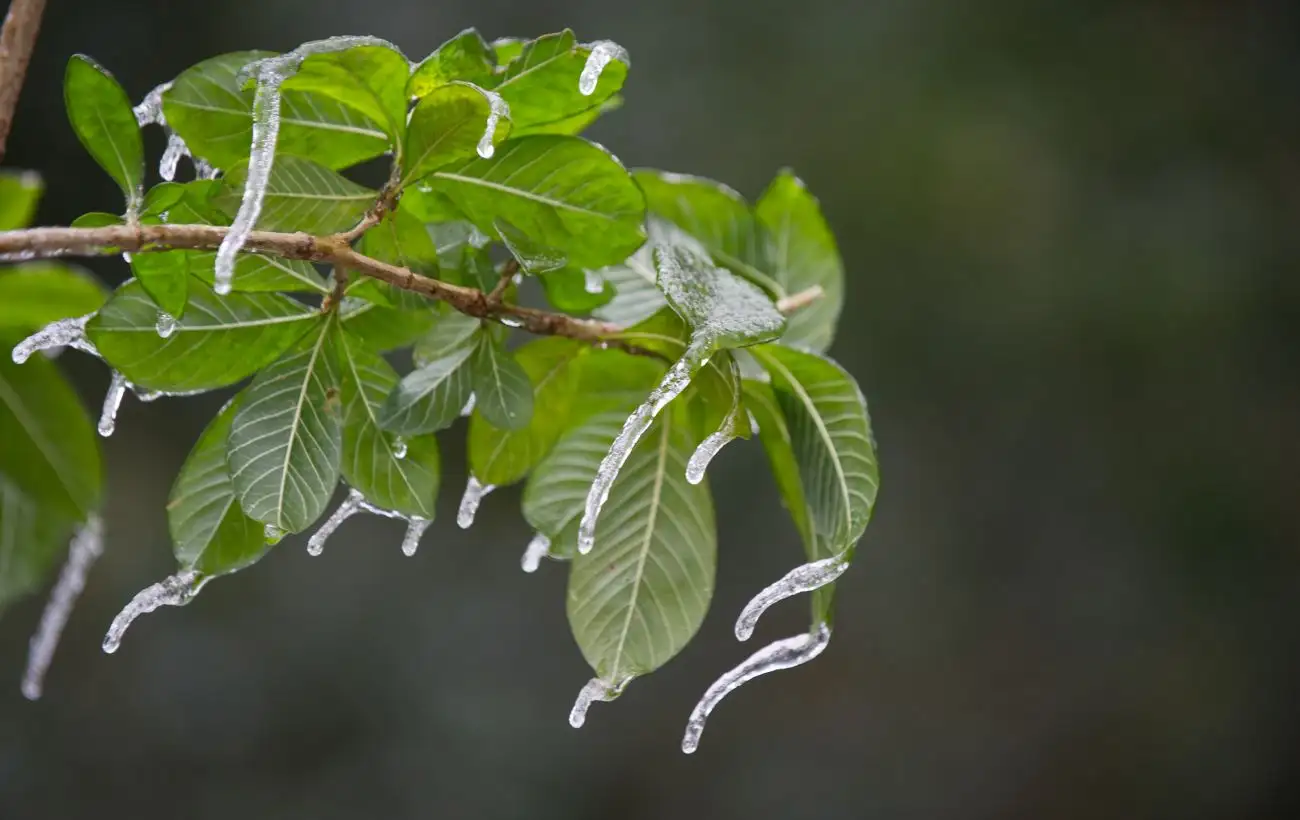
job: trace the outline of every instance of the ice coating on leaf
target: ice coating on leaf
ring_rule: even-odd
[[[541,559],[548,554],[551,544],[550,538],[543,533],[537,532],[528,544],[521,561],[521,566],[524,572],[533,573],[539,568]]]
[[[41,698],[43,681],[71,612],[85,585],[88,572],[103,551],[103,521],[96,515],[91,515],[77,531],[70,544],[69,554],[43,613],[37,630],[31,639],[26,670],[22,683],[22,694],[32,701]]]
[[[277,544],[286,534],[285,530],[272,523],[265,523],[263,530],[264,541],[269,545]]]
[[[657,271],[657,283],[670,305],[692,327],[692,340],[706,340],[718,346],[738,347],[775,339],[785,328],[785,319],[768,296],[756,286],[724,269],[716,267],[706,258],[688,246],[659,246],[654,253]]]
[[[460,413],[460,417],[467,417],[471,415],[474,409],[476,401],[476,397],[472,392],[466,404]]]
[[[409,557],[414,555],[423,534],[431,524],[431,520],[420,516],[410,515],[379,507],[369,502],[359,490],[353,488],[332,514],[326,519],[309,539],[307,550],[310,555],[318,556],[322,553],[325,542],[349,518],[361,512],[366,512],[384,517],[406,521],[408,526],[402,542],[402,552]]]
[[[735,634],[738,640],[745,641],[751,637],[759,619],[768,608],[785,599],[801,593],[811,592],[835,581],[848,568],[849,563],[842,554],[817,561],[807,563],[793,569],[779,580],[762,590],[744,607],[735,625]]]
[[[175,176],[179,161],[184,156],[188,156],[188,149],[183,139],[176,132],[168,135],[168,141],[159,163],[159,176],[166,181],[173,181]]]
[[[46,326],[17,344],[12,351],[11,358],[15,364],[23,364],[34,352],[65,347],[72,347],[99,358],[99,352],[85,334],[86,323],[96,314],[91,313],[80,317],[58,320]]]
[[[626,677],[612,683],[596,678],[591,679],[580,691],[572,708],[569,717],[569,722],[572,727],[579,728],[584,725],[587,711],[593,701],[611,702],[621,695],[631,677]]]
[[[142,615],[152,612],[163,606],[182,606],[188,604],[195,597],[210,578],[195,570],[187,570],[168,577],[140,591],[114,619],[103,640],[102,648],[105,653],[111,654],[116,652],[126,631],[135,619]]]
[[[813,632],[776,641],[751,655],[748,659],[722,676],[709,688],[691,713],[682,743],[682,751],[687,754],[695,753],[709,714],[723,698],[750,680],[770,672],[791,668],[809,662],[818,656],[827,647],[831,634],[830,629],[826,624],[822,624]]]
[[[408,444],[404,438],[398,436],[393,439],[392,448],[393,457],[400,460],[405,458],[408,452]]]
[[[178,327],[178,323],[175,317],[164,311],[160,311],[156,320],[155,329],[160,338],[166,339],[174,334]]]
[[[592,295],[604,293],[605,281],[603,276],[598,270],[584,270],[584,291]]]
[[[495,489],[495,485],[483,485],[474,476],[470,475],[458,509],[457,523],[460,528],[465,529],[469,528],[473,523],[482,499]]]
[[[510,112],[508,104],[499,94],[486,90],[482,90],[489,104],[489,113],[486,119],[484,132],[476,148],[478,155],[486,160],[493,157],[495,152],[494,139],[499,122],[502,117],[509,118]]]
[[[133,112],[138,124],[142,127],[151,124],[167,125],[162,108],[162,97],[172,86],[172,82],[168,81],[157,86],[148,93],[140,103],[133,108]]]
[[[431,520],[418,516],[409,516],[408,521],[408,526],[403,538],[401,548],[404,555],[411,557],[416,554],[420,540],[425,532],[431,524]]]
[[[124,375],[116,371],[112,371],[110,383],[104,399],[101,415],[97,427],[98,433],[103,437],[110,437],[115,430],[116,418],[119,409],[128,387],[128,383]]]
[[[585,96],[591,96],[595,92],[600,76],[607,65],[614,60],[618,60],[630,66],[630,56],[625,48],[614,42],[607,40],[602,40],[587,45],[591,50],[580,76],[579,81],[579,92]]]

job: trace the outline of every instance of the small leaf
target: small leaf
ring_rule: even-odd
[[[657,275],[653,257],[655,233],[651,224],[651,240],[641,247],[623,263],[603,268],[597,272],[606,283],[614,289],[614,298],[593,312],[597,318],[630,327],[644,321],[666,306],[667,302],[656,285]]]
[[[129,213],[136,212],[142,200],[144,172],[144,157],[141,136],[128,96],[110,73],[84,55],[75,55],[68,63],[64,85],[64,98],[70,122],[80,141],[96,161],[118,184],[125,196]]]
[[[341,323],[353,336],[364,341],[368,348],[377,351],[385,351],[409,345],[430,330],[436,320],[431,304],[425,304],[417,309],[387,308],[371,303],[363,303],[353,307],[345,307],[340,314]]]
[[[400,146],[405,130],[407,108],[404,90],[410,70],[408,59],[394,48],[378,45],[364,45],[337,51],[311,54],[302,62],[297,71],[282,84],[283,91],[313,92],[318,96],[334,100],[360,113],[373,122],[382,123],[394,146]]]
[[[476,397],[476,411],[491,424],[503,430],[520,430],[527,427],[533,413],[533,389],[527,374],[509,353],[499,347],[486,333],[481,339],[473,356],[473,390]]]
[[[547,273],[539,278],[544,288],[548,302],[558,310],[565,313],[576,314],[588,313],[609,303],[615,295],[615,287],[597,273],[595,280],[601,286],[594,294],[589,288],[592,281],[587,272],[571,267],[564,268]]]
[[[359,340],[345,332],[339,335],[343,400],[345,409],[341,468],[344,479],[377,507],[433,520],[440,478],[440,458],[436,438],[431,435],[421,435],[402,440],[379,428],[378,411],[400,379],[384,358],[372,352]]]
[[[189,252],[184,250],[142,252],[132,255],[131,266],[134,276],[158,308],[179,319],[184,313],[187,302],[188,272],[188,262]]]
[[[425,225],[407,210],[400,207],[395,211],[390,213],[377,225],[367,231],[358,244],[358,250],[364,255],[432,277],[437,277],[439,268],[439,253]],[[411,294],[418,299],[424,298],[417,295]]]
[[[476,29],[470,27],[444,43],[416,66],[407,84],[406,95],[411,98],[422,98],[438,87],[458,80],[486,87],[491,83],[496,61],[492,50]]]
[[[433,191],[443,193],[483,232],[496,236],[495,220],[506,219],[536,243],[564,253],[573,265],[593,268],[622,261],[644,242],[644,200],[639,188],[618,161],[600,147],[574,136],[539,135],[506,140],[491,159],[476,158],[456,163],[434,172],[427,178]]]
[[[454,82],[436,88],[420,99],[412,112],[405,151],[403,185],[407,185],[452,162],[476,156],[492,109],[488,91],[468,83]],[[502,115],[497,120],[492,139],[494,145],[505,140],[511,129],[511,119]]]
[[[44,186],[40,176],[30,171],[18,172],[0,169],[0,231],[16,230],[28,226],[34,217]]]
[[[209,577],[233,572],[257,562],[268,550],[263,525],[244,514],[235,496],[235,490],[228,473],[226,446],[231,426],[240,402],[238,396],[216,416],[204,431],[179,472],[167,505],[168,522],[175,555],[181,570],[196,570]]]
[[[482,327],[482,322],[478,319],[451,309],[445,305],[435,315],[433,327],[414,344],[413,357],[416,365],[421,367],[436,359],[441,358],[462,347],[476,340],[476,335]]]
[[[184,392],[220,387],[238,382],[274,361],[307,331],[318,312],[287,298],[270,294],[232,294],[219,298],[209,289],[192,286],[188,310],[167,339],[157,334],[157,308],[138,283],[129,282],[118,289],[106,305],[87,324],[87,334],[108,363],[140,387],[171,392]]]
[[[38,588],[53,568],[60,554],[67,547],[67,537],[74,524],[71,520],[55,511],[41,507],[0,472],[0,613],[9,604]]]
[[[578,135],[582,133],[598,119],[605,114],[619,110],[623,104],[622,96],[615,95],[610,97],[600,104],[563,119],[528,127],[519,131],[515,136],[521,136],[527,134],[545,134]]]
[[[188,188],[187,184],[168,181],[164,181],[148,190],[144,197],[141,215],[160,217],[183,200],[187,194]]]
[[[0,269],[0,329],[15,329],[34,330],[59,319],[80,316],[93,312],[104,303],[106,296],[103,286],[87,271],[74,265],[52,262],[31,262],[16,266]]]
[[[628,67],[622,60],[614,60],[605,67],[591,95],[581,94],[579,82],[591,51],[589,47],[577,44],[573,32],[567,29],[561,32],[546,35],[524,44],[519,56],[506,65],[501,79],[494,89],[511,105],[512,118],[519,133],[532,133],[531,129],[564,120],[599,106],[620,90],[626,78]]]
[[[539,274],[557,270],[568,262],[564,254],[539,244],[526,234],[503,218],[499,218],[494,221],[494,227],[501,239],[525,273]]]
[[[241,88],[235,78],[240,69],[251,62],[275,55],[271,52],[249,51],[222,55],[203,61],[180,74],[163,97],[163,109],[169,126],[184,139],[191,153],[221,168],[231,168],[250,155],[253,90]],[[283,91],[281,109],[281,126],[277,143],[277,158],[293,155],[308,158],[328,168],[343,168],[388,152],[389,138],[383,126],[353,109],[314,93]]]
[[[503,75],[506,66],[520,55],[527,42],[520,38],[498,38],[490,44],[494,54],[496,63],[498,67],[497,72]]]
[[[286,532],[301,532],[318,519],[329,502],[339,478],[342,431],[335,335],[338,329],[331,316],[321,317],[311,331],[282,357],[259,374],[246,391],[232,422],[227,453],[232,479],[240,505],[250,517]]]
[[[375,201],[376,192],[352,182],[339,174],[310,160],[292,156],[279,156],[273,165],[257,227],[262,230],[281,231],[299,231],[319,235],[334,233],[351,227],[359,221]],[[221,203],[236,205],[241,196],[248,163],[243,162],[228,171],[224,179],[227,187]]]
[[[475,348],[467,346],[452,351],[444,357],[433,360],[404,377],[388,397],[379,412],[379,424],[385,429],[400,435],[411,436],[435,432],[451,425],[459,416],[472,394],[473,368],[465,364]]]
[[[82,228],[89,228],[104,227],[124,224],[122,218],[116,215],[103,212],[91,212],[81,215],[72,221],[71,227]],[[111,254],[116,256],[116,250]]]

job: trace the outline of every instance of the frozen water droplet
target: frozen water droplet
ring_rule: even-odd
[[[535,534],[528,544],[521,561],[521,566],[524,572],[533,573],[539,568],[541,559],[548,554],[551,543],[550,538],[541,532]]]
[[[605,281],[603,276],[598,270],[584,270],[584,290],[588,293],[594,295],[604,293]]]
[[[123,252],[122,257],[125,262],[129,264],[133,262],[133,254],[130,252]]]
[[[482,249],[492,242],[492,238],[483,232],[476,226],[471,226],[470,233],[466,240],[470,246],[478,249]]]
[[[176,132],[168,135],[168,142],[159,163],[159,173],[161,178],[166,181],[173,181],[175,176],[179,161],[184,156],[188,156],[188,149],[183,139]]]
[[[132,109],[139,126],[154,124],[166,125],[162,107],[162,96],[172,87],[172,82],[168,81],[157,86],[150,91],[141,102]]]
[[[103,437],[109,437],[114,433],[117,414],[128,387],[128,383],[124,375],[116,371],[112,371],[110,383],[103,403],[101,415],[97,427],[98,433]]]
[[[690,484],[699,484],[703,479],[708,466],[711,461],[724,446],[736,437],[732,429],[718,431],[708,436],[696,449],[689,460],[686,470],[686,478]]]
[[[579,90],[582,95],[587,96],[594,94],[600,77],[603,71],[610,62],[617,59],[626,65],[630,65],[630,58],[625,48],[611,41],[606,40],[589,43],[590,52],[579,79]]]
[[[43,613],[37,630],[31,639],[26,671],[22,683],[22,693],[30,700],[38,700],[42,695],[43,681],[73,607],[84,588],[88,572],[103,550],[103,530],[101,518],[92,514],[83,526],[78,529],[71,542],[68,557]]]
[[[17,344],[13,349],[11,357],[15,363],[22,364],[35,352],[64,347],[73,347],[89,354],[99,357],[98,351],[85,335],[85,325],[94,314],[88,314],[80,317],[58,320],[46,326]]]
[[[401,460],[405,458],[408,452],[408,444],[404,438],[397,436],[392,440],[392,450],[394,458]]]
[[[358,491],[353,489],[334,512],[322,523],[309,539],[307,549],[308,553],[313,556],[319,556],[322,552],[324,544],[328,539],[341,525],[345,521],[360,510],[365,497]]]
[[[470,475],[458,510],[457,525],[463,529],[469,528],[473,523],[482,498],[495,489],[495,485],[482,485],[475,476]]]
[[[690,715],[681,748],[684,753],[691,754],[696,750],[707,719],[710,713],[724,697],[748,681],[767,673],[790,668],[809,662],[818,656],[826,647],[830,638],[830,628],[823,623],[813,632],[777,641],[756,652],[745,661],[719,678],[706,692]]]
[[[762,614],[773,605],[785,599],[804,592],[810,592],[835,581],[850,565],[841,554],[829,558],[801,565],[761,591],[744,607],[735,625],[735,634],[738,640],[745,641],[750,638]]]
[[[269,545],[275,545],[286,535],[286,531],[275,525],[267,522],[264,526],[264,541]]]
[[[411,557],[415,555],[421,538],[432,522],[428,519],[418,516],[409,516],[408,521],[408,526],[402,542],[401,548],[404,555]]]
[[[476,395],[471,394],[460,414],[461,417],[467,417],[471,415],[475,407],[476,401]]]
[[[509,106],[499,94],[491,91],[483,90],[489,104],[489,113],[486,119],[484,132],[476,148],[478,155],[486,160],[494,155],[494,136],[501,118],[510,116]]]
[[[166,339],[170,337],[177,329],[178,323],[175,317],[161,310],[158,314],[155,327],[157,333],[161,338]]]
[[[519,328],[523,326],[523,322],[517,318],[503,315],[499,317],[499,320],[504,326],[512,328]]]
[[[609,683],[598,678],[593,678],[581,689],[571,710],[569,717],[569,722],[572,727],[579,728],[584,725],[586,714],[592,702],[596,701],[611,702],[621,695],[631,678],[627,677],[613,683]]]
[[[190,603],[211,577],[194,570],[187,570],[168,577],[140,591],[114,619],[103,641],[102,648],[105,653],[111,654],[116,652],[126,631],[134,620],[140,616],[154,611],[162,606],[180,606]]]

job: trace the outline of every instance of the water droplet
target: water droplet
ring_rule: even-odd
[[[160,338],[167,339],[176,331],[178,325],[176,318],[166,312],[160,311],[158,314],[155,329]]]
[[[266,544],[271,545],[277,544],[287,534],[286,531],[275,525],[267,522],[264,526],[264,539]]]
[[[397,436],[392,440],[393,454],[394,458],[401,460],[407,456],[408,450],[408,444],[404,438]]]

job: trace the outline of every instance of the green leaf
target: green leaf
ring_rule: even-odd
[[[468,28],[444,43],[416,66],[407,83],[406,93],[409,98],[422,98],[437,88],[455,81],[462,81],[486,87],[492,83],[496,60],[491,48],[475,28]]]
[[[158,307],[175,318],[180,318],[184,313],[187,302],[189,252],[184,250],[135,253],[131,258],[131,267],[135,278]]]
[[[278,156],[272,167],[260,216],[257,223],[258,229],[274,231],[300,231],[317,235],[331,234],[350,228],[360,220],[375,201],[377,192],[352,182],[339,174],[310,160],[292,156]],[[227,186],[220,202],[236,207],[242,195],[247,166],[246,161],[229,170],[224,178]]]
[[[465,365],[475,347],[466,346],[452,351],[445,356],[431,361],[404,377],[390,394],[379,411],[379,424],[386,430],[405,436],[411,436],[434,432],[452,425],[468,402],[473,390],[473,368]]]
[[[522,38],[497,38],[490,44],[492,48],[498,68],[497,73],[504,74],[505,67],[522,53],[526,43]]]
[[[556,270],[565,266],[567,259],[564,254],[537,243],[528,235],[504,219],[499,218],[494,221],[494,226],[503,243],[525,273],[538,274]]]
[[[783,341],[794,346],[823,351],[831,345],[844,297],[844,271],[834,237],[821,212],[818,201],[792,172],[785,170],[777,176],[758,202],[755,211],[759,223],[765,227],[771,239],[770,257],[773,276],[787,293],[796,293],[815,286],[822,287],[822,296],[791,316]]]
[[[332,316],[321,317],[312,329],[280,359],[258,374],[246,391],[231,425],[227,454],[232,479],[240,505],[250,517],[286,532],[299,532],[310,526],[324,511],[338,483],[342,441],[342,426],[335,335],[338,331]]]
[[[400,207],[395,211],[386,215],[381,222],[365,233],[358,244],[358,251],[367,256],[432,277],[437,277],[439,269],[439,252],[423,223],[406,209]],[[428,302],[422,297],[412,294],[417,299]]]
[[[606,514],[599,520],[594,550],[573,560],[566,603],[570,626],[584,656],[601,679],[616,684],[653,671],[673,657],[693,637],[703,619],[713,592],[716,557],[716,534],[712,499],[706,484],[689,485],[685,478],[686,463],[694,447],[682,424],[672,412],[663,414],[634,450],[611,489]]]
[[[561,312],[573,314],[584,314],[609,303],[615,295],[614,286],[604,279],[600,279],[600,290],[594,293],[588,290],[588,277],[584,271],[571,267],[566,267],[539,276],[549,303]]]
[[[614,297],[605,305],[593,311],[596,318],[629,327],[646,320],[665,307],[667,303],[656,284],[657,276],[653,258],[654,230],[652,223],[651,234],[653,238],[622,263],[600,269],[598,273],[614,291]]]
[[[434,315],[433,327],[415,343],[413,350],[413,358],[417,366],[421,367],[475,341],[482,324],[480,320],[454,310],[443,304]]]
[[[790,431],[770,383],[746,379],[743,383],[745,406],[756,422],[759,432],[759,438],[766,454],[784,506],[789,511],[810,560],[818,560],[829,555],[820,555],[813,533],[811,522],[798,465],[793,452]]]
[[[506,219],[537,243],[564,253],[572,264],[582,267],[599,267],[624,260],[644,241],[644,200],[639,188],[615,158],[600,147],[574,136],[539,135],[506,140],[491,159],[475,158],[440,169],[427,177],[433,191],[443,193],[483,232],[496,237],[495,220]]]
[[[749,438],[752,432],[748,417],[743,406],[743,391],[741,374],[736,360],[731,351],[721,351],[710,358],[708,365],[694,378],[687,399],[688,416],[696,442],[717,431],[727,429],[737,438]]]
[[[403,185],[407,185],[452,162],[475,156],[491,113],[491,100],[484,89],[470,83],[454,82],[435,89],[422,98],[412,111],[403,164]],[[501,115],[494,126],[492,144],[496,145],[506,139],[511,129],[511,119]]]
[[[103,286],[87,271],[74,265],[52,262],[31,262],[16,266],[0,269],[0,329],[8,328],[33,330],[59,319],[80,316],[93,312],[103,304],[106,296]]]
[[[157,308],[138,283],[130,281],[118,289],[106,305],[87,324],[87,334],[108,363],[140,387],[171,392],[183,392],[215,388],[236,383],[271,363],[306,332],[318,314],[308,307],[281,296],[269,294],[231,294],[220,298],[207,288],[192,287],[187,311],[167,339],[157,334]]]
[[[506,66],[502,78],[495,89],[510,105],[512,118],[518,133],[532,133],[532,129],[561,121],[598,107],[622,88],[629,68],[622,60],[614,60],[605,67],[592,94],[581,94],[579,81],[591,51],[589,47],[577,44],[573,32],[567,29],[558,33],[546,35],[524,44],[520,54]]]
[[[98,447],[91,423],[72,388],[46,357],[37,355],[21,365],[13,363],[9,356],[0,356],[0,472],[42,511],[48,510],[67,519],[80,521],[97,508],[100,500],[102,479]],[[16,338],[0,340],[5,350],[11,349]]]
[[[334,100],[360,113],[373,122],[383,124],[394,146],[400,146],[405,130],[407,111],[405,89],[410,66],[405,56],[394,48],[380,45],[363,45],[343,50],[312,54],[302,61],[296,72],[281,84],[284,91],[314,92],[318,96]]]
[[[168,522],[176,559],[182,570],[196,570],[210,577],[230,573],[256,563],[266,552],[268,548],[263,525],[244,514],[235,496],[235,489],[229,475],[226,453],[228,436],[242,397],[236,397],[207,426],[179,472],[167,505]]]
[[[118,215],[102,212],[91,212],[81,215],[72,221],[71,227],[82,228],[87,228],[104,227],[124,224],[122,218]],[[111,255],[116,255],[116,251],[112,251]]]
[[[471,360],[473,391],[476,398],[476,412],[498,429],[517,431],[527,427],[533,413],[533,390],[527,373],[511,355],[496,344],[488,334],[483,334]]]
[[[253,253],[242,253],[236,258],[232,289],[236,292],[253,293],[284,292],[327,293],[331,290],[310,262],[300,261]],[[215,252],[191,251],[189,257],[189,273],[211,288],[215,279]]]
[[[391,365],[348,332],[338,334],[342,376],[342,397],[345,407],[341,469],[344,479],[370,502],[381,508],[433,520],[440,479],[439,447],[434,435],[421,435],[402,440],[380,428],[378,416],[381,407],[399,380]]]
[[[811,561],[842,555],[849,560],[871,517],[879,485],[878,464],[865,400],[852,377],[834,362],[815,354],[776,345],[761,345],[749,351],[771,376],[771,389],[783,424],[762,420],[773,413],[757,405],[760,434],[787,506],[793,511],[802,507],[807,513],[794,519],[805,540],[805,549]],[[814,623],[829,620],[832,588],[823,586],[814,597]],[[797,477],[790,474],[791,462],[797,467]]]
[[[163,110],[169,126],[184,139],[190,152],[221,168],[231,168],[250,155],[253,91],[241,89],[235,78],[241,68],[258,59],[274,56],[273,52],[251,51],[221,55],[201,62],[179,75],[163,97]],[[283,91],[281,109],[281,126],[277,143],[277,161],[288,155],[307,157],[324,166],[337,170],[386,153],[390,146],[383,125],[338,102],[314,93]]]
[[[152,216],[161,218],[163,214],[183,200],[188,192],[187,184],[168,181],[164,181],[151,188],[145,193],[141,216]]]
[[[363,340],[370,349],[378,351],[389,350],[409,345],[428,332],[436,320],[432,304],[425,304],[417,309],[387,308],[371,303],[363,303],[355,307],[345,306],[339,315],[344,327],[356,337]]]
[[[30,171],[18,172],[0,169],[0,231],[14,230],[28,226],[34,217],[44,187],[40,175]]]
[[[610,97],[600,104],[563,119],[528,127],[519,131],[515,136],[521,136],[525,134],[546,134],[579,135],[598,119],[605,114],[613,112],[621,108],[623,104],[622,96],[615,95]]]
[[[655,250],[658,284],[669,304],[692,328],[691,346],[709,350],[743,347],[776,338],[785,329],[785,320],[768,297],[755,286],[726,270],[714,266],[704,257],[685,246],[661,246]]]
[[[68,535],[72,528],[72,522],[58,513],[41,507],[0,472],[0,613],[9,604],[38,588],[53,568],[61,552],[66,548]]]
[[[143,198],[144,158],[141,134],[126,92],[106,70],[84,55],[74,55],[67,65],[64,86],[64,98],[70,122],[79,139],[98,164],[118,183],[126,199],[128,213],[136,212]]]

